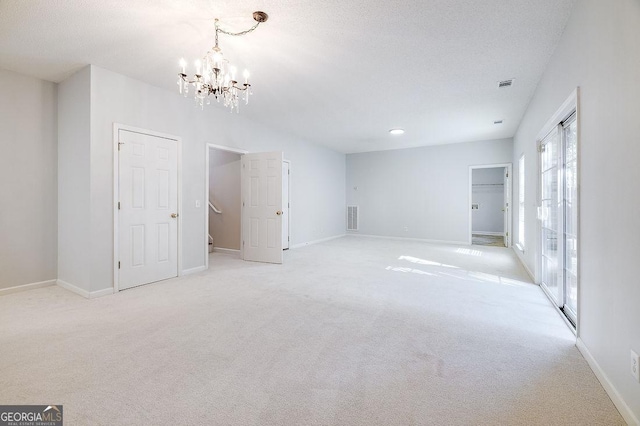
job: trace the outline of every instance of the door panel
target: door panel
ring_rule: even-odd
[[[503,230],[504,243],[506,247],[511,247],[511,236],[509,233],[511,216],[510,211],[511,211],[511,207],[509,203],[511,192],[510,182],[509,175],[509,168],[505,166],[504,171],[503,187],[504,189],[503,203],[504,207],[503,209],[504,215],[504,232]]]
[[[120,265],[118,287],[124,289],[177,276],[177,219],[171,216],[177,213],[177,141],[128,131],[119,130],[119,143],[120,141],[118,176],[120,207],[118,213],[119,235],[119,259]]]
[[[289,162],[283,162],[282,193],[283,198],[282,203],[282,209],[283,213],[282,218],[282,243],[283,249],[289,249],[289,206],[290,202],[289,197]]]
[[[242,213],[243,233],[243,256],[244,260],[272,263],[282,263],[282,201],[283,177],[282,152],[244,154],[242,158],[242,183],[243,205]]]

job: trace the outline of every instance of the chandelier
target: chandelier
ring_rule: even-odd
[[[230,108],[231,112],[239,110],[239,99],[247,104],[251,93],[252,95],[248,69],[243,72],[244,83],[240,84],[236,79],[237,68],[230,64],[228,60],[223,56],[218,39],[220,33],[232,36],[241,36],[252,32],[262,23],[267,21],[268,15],[262,11],[257,11],[252,14],[256,24],[247,30],[235,33],[220,28],[218,19],[215,19],[215,46],[200,60],[195,60],[195,74],[190,78],[186,73],[186,61],[182,58],[180,62],[181,70],[178,81],[179,91],[184,97],[188,96],[190,86],[193,86],[195,102],[203,109],[205,104],[210,104],[212,98]]]

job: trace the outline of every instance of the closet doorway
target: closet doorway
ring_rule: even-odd
[[[471,166],[469,175],[470,223],[469,227],[470,233],[469,244],[502,247],[510,247],[511,223],[510,211],[511,195],[511,164],[492,164],[494,165]]]

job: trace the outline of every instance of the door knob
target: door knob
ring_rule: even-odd
[[[278,211],[275,213],[279,216],[283,214],[283,212],[282,211]]]
[[[171,218],[175,218],[174,219],[178,217],[178,214],[176,213],[172,213],[171,216]]]

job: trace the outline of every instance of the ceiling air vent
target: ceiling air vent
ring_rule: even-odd
[[[358,231],[359,225],[359,210],[358,206],[347,206],[347,231]]]
[[[512,87],[514,80],[512,79],[508,79],[510,80],[506,80],[500,81],[498,83],[498,88]]]
[[[493,122],[495,125],[500,124],[504,123],[503,122],[503,120],[497,120]]]

